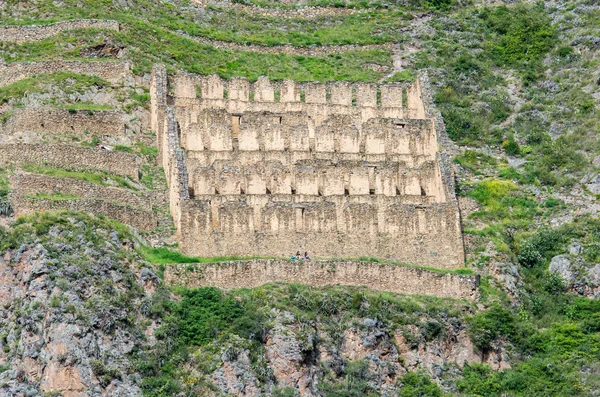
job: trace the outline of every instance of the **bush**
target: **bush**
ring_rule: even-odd
[[[500,336],[509,337],[514,335],[515,329],[514,318],[511,312],[498,306],[493,306],[492,308],[484,312],[475,315],[469,319],[469,332],[471,339],[477,348],[483,351],[488,351],[491,347],[492,343]]]
[[[567,291],[567,286],[561,276],[555,273],[546,273],[543,280],[544,284],[544,290],[551,294],[558,294]]]
[[[521,152],[519,144],[511,137],[511,138],[504,142],[503,142],[502,146],[504,147],[505,151],[508,155],[512,155],[515,156],[520,155]]]
[[[434,383],[424,374],[412,372],[409,372],[404,375],[400,381],[402,383],[402,387],[398,393],[398,397],[441,397],[442,395],[440,388]]]
[[[255,313],[246,312],[240,303],[229,297],[224,298],[221,292],[215,288],[209,287],[184,291],[182,300],[175,309],[176,321],[182,341],[188,345],[203,345],[212,341],[222,333],[226,331],[234,333],[246,338],[256,337],[260,335],[261,321]]]
[[[540,61],[553,46],[556,40],[555,29],[550,18],[545,11],[542,2],[535,6],[531,6],[522,4],[512,7],[503,6],[483,9],[480,15],[488,27],[494,31],[497,36],[486,43],[487,49],[493,60],[499,65],[516,66],[532,62]]]

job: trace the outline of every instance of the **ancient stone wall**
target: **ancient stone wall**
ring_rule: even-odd
[[[98,29],[119,30],[119,25],[117,21],[105,20],[83,19],[85,20],[76,20],[60,22],[46,25],[12,26],[4,26],[0,27],[0,42],[6,42],[21,43],[42,40],[68,30],[79,29]]]
[[[281,282],[300,283],[312,286],[341,285],[359,287],[405,294],[414,294],[470,300],[477,299],[478,277],[472,276],[439,273],[397,265],[350,261],[295,261],[273,260],[253,260],[197,265],[167,265],[165,272],[165,282],[171,285],[179,285],[189,287],[212,286],[225,289],[254,288],[268,283]]]
[[[164,167],[167,164],[164,145],[165,143],[164,134],[167,100],[168,82],[166,69],[164,65],[155,65],[151,74],[150,93],[151,97],[150,104],[151,129],[155,132],[158,149],[158,163]]]
[[[354,258],[366,256],[393,259],[404,263],[448,269],[460,267],[464,261],[460,243],[460,224],[456,207],[451,203],[406,204],[393,198],[363,199],[348,200],[345,196],[335,196],[322,200],[312,199],[308,196],[299,196],[296,201],[284,196],[246,196],[242,201],[231,195],[223,195],[185,201],[181,202],[180,245],[187,254],[203,256],[236,255],[241,256],[287,256],[297,251],[307,251],[318,258],[337,257]]]
[[[200,76],[185,73],[172,76],[172,92],[175,105],[192,109],[225,109],[228,114],[265,111],[273,113],[306,112],[309,117],[317,119],[333,114],[343,114],[356,116],[365,121],[371,118],[392,118],[425,119],[423,104],[420,100],[420,87],[417,82],[407,89],[399,83],[391,83],[380,86],[364,83],[333,82],[327,83],[306,83],[302,84],[287,80],[280,82],[272,82],[264,76],[252,83],[242,78],[236,78],[225,82],[216,75]],[[408,107],[402,107],[405,94],[408,101]],[[159,74],[163,76],[162,70]]]
[[[0,145],[0,167],[5,167],[10,165],[21,166],[29,164],[83,171],[105,171],[112,174],[130,177],[134,180],[138,180],[141,162],[138,157],[130,153],[109,151],[93,148],[84,148],[75,146],[63,145],[23,144]]]
[[[12,134],[18,132],[32,132],[36,133],[49,132],[60,134],[64,133],[66,134],[81,135],[85,133],[94,133],[103,136],[117,136],[125,134],[125,124],[122,112],[113,110],[99,110],[91,111],[83,110],[71,111],[66,109],[62,109],[46,107],[34,107],[32,108],[18,109],[0,130],[0,132],[7,134]]]
[[[158,134],[165,170],[170,181],[172,214],[176,223],[180,245],[186,253],[194,255],[286,256],[298,250],[307,251],[320,258],[369,256],[394,259],[399,262],[448,269],[460,267],[464,262],[460,220],[447,153],[439,144],[446,141],[431,102],[420,79],[410,86],[339,82],[298,84],[289,80],[277,84],[262,76],[253,84],[239,77],[226,83],[218,77],[186,74],[173,77],[171,97],[159,96],[155,103],[169,103],[174,109],[156,115],[163,118],[162,137]],[[165,72],[157,67],[154,74],[161,77],[163,87]]]
[[[120,62],[106,61],[102,62],[64,61],[44,61],[42,62],[29,62],[6,64],[0,64],[0,87],[11,84],[17,81],[39,74],[47,74],[61,72],[70,72],[80,74],[85,74],[97,76],[114,84],[122,84],[126,82],[126,78],[130,73],[130,64],[127,62]]]
[[[96,215],[101,215],[119,222],[130,225],[140,230],[153,230],[157,225],[157,220],[153,213],[136,208],[120,205],[100,199],[60,199],[34,198],[21,196],[11,197],[11,201],[14,210],[17,215],[26,215],[44,211],[57,210],[66,210],[87,212]]]
[[[51,177],[43,175],[24,173],[17,173],[10,177],[11,186],[15,194],[22,196],[28,196],[40,194],[53,194],[59,192],[63,194],[76,196],[81,198],[90,199],[97,199],[120,204],[126,205],[151,212],[152,208],[151,202],[146,198],[140,195],[124,189],[113,187],[100,185],[76,179]]]

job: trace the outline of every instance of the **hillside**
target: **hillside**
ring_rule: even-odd
[[[600,7],[595,0],[512,1],[448,0],[285,0],[116,0],[0,1],[0,358],[0,396],[419,396],[600,396],[600,122]],[[310,83],[395,84],[404,92],[422,81],[429,81],[435,106],[441,113],[450,142],[440,143],[441,151],[451,157],[465,251],[465,267],[419,265],[371,255],[315,258],[322,268],[312,276],[324,280],[345,264],[380,272],[398,267],[403,277],[440,282],[435,287],[392,290],[349,285],[381,285],[366,279],[340,285],[278,283],[223,290],[197,283],[233,264],[298,268],[286,257],[228,252],[219,257],[206,255],[208,244],[186,257],[169,188],[171,164],[164,164],[153,115],[152,83],[156,78],[158,64],[170,75],[164,102],[179,101],[174,76],[212,75],[210,82],[247,78],[252,103],[266,75],[274,85],[273,101],[279,105],[286,78],[297,82],[299,102],[304,101]],[[443,282],[479,283],[475,289],[453,295]],[[208,96],[208,86],[197,85],[191,96]],[[374,101],[383,107],[383,89],[376,88]],[[221,98],[232,99],[227,84]]]

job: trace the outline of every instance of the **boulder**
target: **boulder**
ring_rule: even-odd
[[[570,284],[575,278],[575,276],[571,268],[571,261],[568,255],[558,255],[553,257],[551,261],[548,269],[550,273],[555,273],[561,276],[566,282]]]

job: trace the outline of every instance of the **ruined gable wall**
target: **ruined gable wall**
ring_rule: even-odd
[[[254,112],[267,111],[275,113],[283,113],[293,111],[303,111],[316,120],[330,114],[351,114],[359,116],[364,120],[375,117],[412,118],[424,119],[423,104],[414,100],[419,96],[412,95],[408,108],[402,108],[404,87],[396,83],[392,83],[380,86],[364,83],[333,82],[327,83],[307,83],[301,84],[288,80],[281,82],[272,82],[264,76],[252,84],[241,78],[224,81],[215,75],[207,76],[197,76],[189,74],[179,74],[172,77],[174,99],[176,105],[187,106],[194,105],[201,108],[226,109],[230,113]],[[407,92],[420,92],[418,86],[413,85]],[[201,86],[201,97],[197,98],[196,86]]]
[[[26,42],[42,40],[68,30],[79,29],[96,29],[119,30],[119,24],[117,21],[107,20],[84,19],[82,20],[76,20],[60,22],[46,25],[12,26],[6,26],[0,27],[0,42],[22,43]]]
[[[48,74],[60,72],[70,72],[80,74],[85,74],[97,76],[114,84],[124,84],[127,78],[130,74],[130,64],[127,62],[115,62],[111,61],[97,62],[67,61],[44,61],[42,62],[29,62],[6,64],[0,64],[0,87],[5,86],[37,74]]]
[[[105,171],[113,174],[130,177],[134,180],[138,180],[141,163],[138,157],[130,153],[110,151],[92,148],[87,148],[65,145],[21,144],[0,145],[0,166],[4,167],[10,165],[22,166],[30,164],[84,171]]]
[[[279,282],[287,282],[300,283],[312,286],[342,285],[359,287],[363,286],[373,290],[386,291],[405,294],[414,294],[471,300],[477,299],[478,278],[474,276],[436,273],[408,267],[386,264],[346,261],[293,261],[271,260],[253,260],[251,261],[228,262],[193,266],[190,271],[190,265],[168,265],[165,272],[165,282],[170,285],[179,285],[191,288],[205,286],[212,286],[225,289],[254,288],[268,283]]]
[[[85,132],[94,133],[104,136],[117,136],[125,134],[125,124],[122,112],[113,110],[97,110],[90,112],[86,110],[70,111],[66,109],[62,109],[46,107],[33,107],[35,108],[18,109],[11,117],[0,131],[7,134],[13,134],[17,132],[32,132],[36,133],[41,132],[64,133],[81,135]]]

